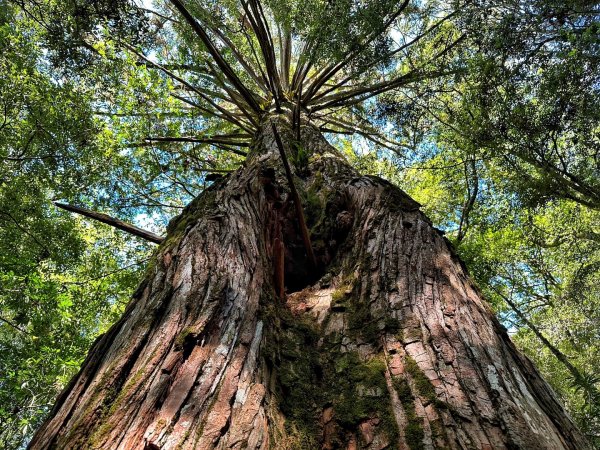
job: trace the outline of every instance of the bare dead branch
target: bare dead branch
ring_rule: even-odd
[[[222,144],[226,144],[244,147],[249,147],[250,143],[246,141],[242,140],[232,140],[229,136],[225,135],[216,135],[204,138],[200,137],[192,137],[188,136],[176,137],[151,137],[145,138],[146,141],[151,142],[185,142],[204,143],[213,144],[217,143]]]
[[[103,213],[100,213],[83,208],[57,202],[53,202],[56,206],[62,209],[85,216],[126,232],[133,235],[154,243],[159,244],[163,242],[164,238],[146,230],[144,230],[138,227],[127,223]]]

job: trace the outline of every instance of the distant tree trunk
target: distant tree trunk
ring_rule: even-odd
[[[358,175],[314,128],[303,126],[300,155],[292,147],[286,149],[295,167],[295,183],[301,196],[318,264],[316,269],[307,261],[281,160],[269,125],[257,137],[246,166],[215,183],[173,221],[148,273],[120,321],[96,341],[80,372],[58,400],[51,416],[35,435],[30,449],[210,449],[214,448],[481,449],[582,449],[589,448],[534,365],[516,350],[446,241],[408,196],[380,178]],[[287,146],[295,135],[281,118],[277,124]],[[281,299],[282,281],[287,292]],[[308,150],[310,160],[301,157]]]

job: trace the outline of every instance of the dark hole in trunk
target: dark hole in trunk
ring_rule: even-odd
[[[197,336],[191,333],[187,335],[186,335],[183,341],[182,346],[183,359],[184,361],[188,359],[192,352],[197,342]]]
[[[313,251],[317,262],[317,267],[313,267],[309,259],[295,218],[287,218],[284,228],[285,255],[284,276],[285,287],[288,294],[299,291],[317,282],[327,271],[335,257],[340,246],[346,239],[352,224],[347,218],[352,214],[343,207],[346,205],[332,202],[326,205],[325,218],[320,218],[318,224],[308,223]]]

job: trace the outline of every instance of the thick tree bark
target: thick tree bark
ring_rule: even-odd
[[[302,144],[313,156],[305,163],[288,147],[290,161],[296,161],[295,183],[302,198],[318,268],[308,263],[284,171],[269,124],[255,140],[247,165],[209,188],[172,222],[152,266],[121,320],[96,341],[80,372],[58,400],[49,420],[39,429],[29,448],[34,449],[106,449],[317,448],[582,449],[589,448],[533,364],[518,352],[475,287],[449,245],[408,196],[380,178],[357,175],[312,127],[302,127]],[[282,118],[277,123],[285,142],[291,142],[292,131]]]

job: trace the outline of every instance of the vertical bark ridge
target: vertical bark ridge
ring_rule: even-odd
[[[571,422],[564,414],[559,422],[549,417],[556,417],[555,411],[549,411],[539,397],[547,397],[549,390],[540,391],[525,379],[540,377],[535,371],[522,372],[522,358],[508,342],[508,338],[466,276],[460,264],[453,260],[446,242],[420,213],[392,213],[373,199],[378,197],[387,202],[382,194],[391,188],[381,184],[381,194],[358,187],[362,182],[353,182],[353,194],[364,211],[361,221],[363,235],[353,240],[364,243],[364,247],[348,257],[349,262],[372,260],[367,269],[368,275],[359,278],[358,283],[371,288],[363,291],[361,297],[372,300],[371,311],[374,316],[382,308],[378,303],[383,296],[392,308],[391,315],[399,320],[401,335],[385,335],[389,353],[393,353],[391,366],[407,379],[415,398],[416,415],[424,419],[423,443],[427,447],[431,445],[432,428],[424,407],[440,402],[437,392],[443,393],[445,405],[437,405],[438,413],[444,420],[444,428],[458,428],[465,446],[475,448],[501,448],[513,446],[520,448],[577,448],[585,443],[576,435],[563,435],[564,429],[573,430]],[[382,261],[393,262],[395,258],[390,252],[400,255],[408,250],[408,260],[405,267],[400,267],[395,271]],[[405,224],[406,234],[413,234],[406,240],[387,237],[395,235],[389,224]],[[397,281],[397,290],[385,288],[387,295],[379,288],[391,279]],[[428,390],[427,383],[431,383],[436,393],[429,391],[429,397],[419,390]],[[379,218],[372,210],[385,214],[387,218]],[[396,298],[403,294],[405,298],[401,302]],[[378,285],[373,282],[378,279],[383,282]]]

